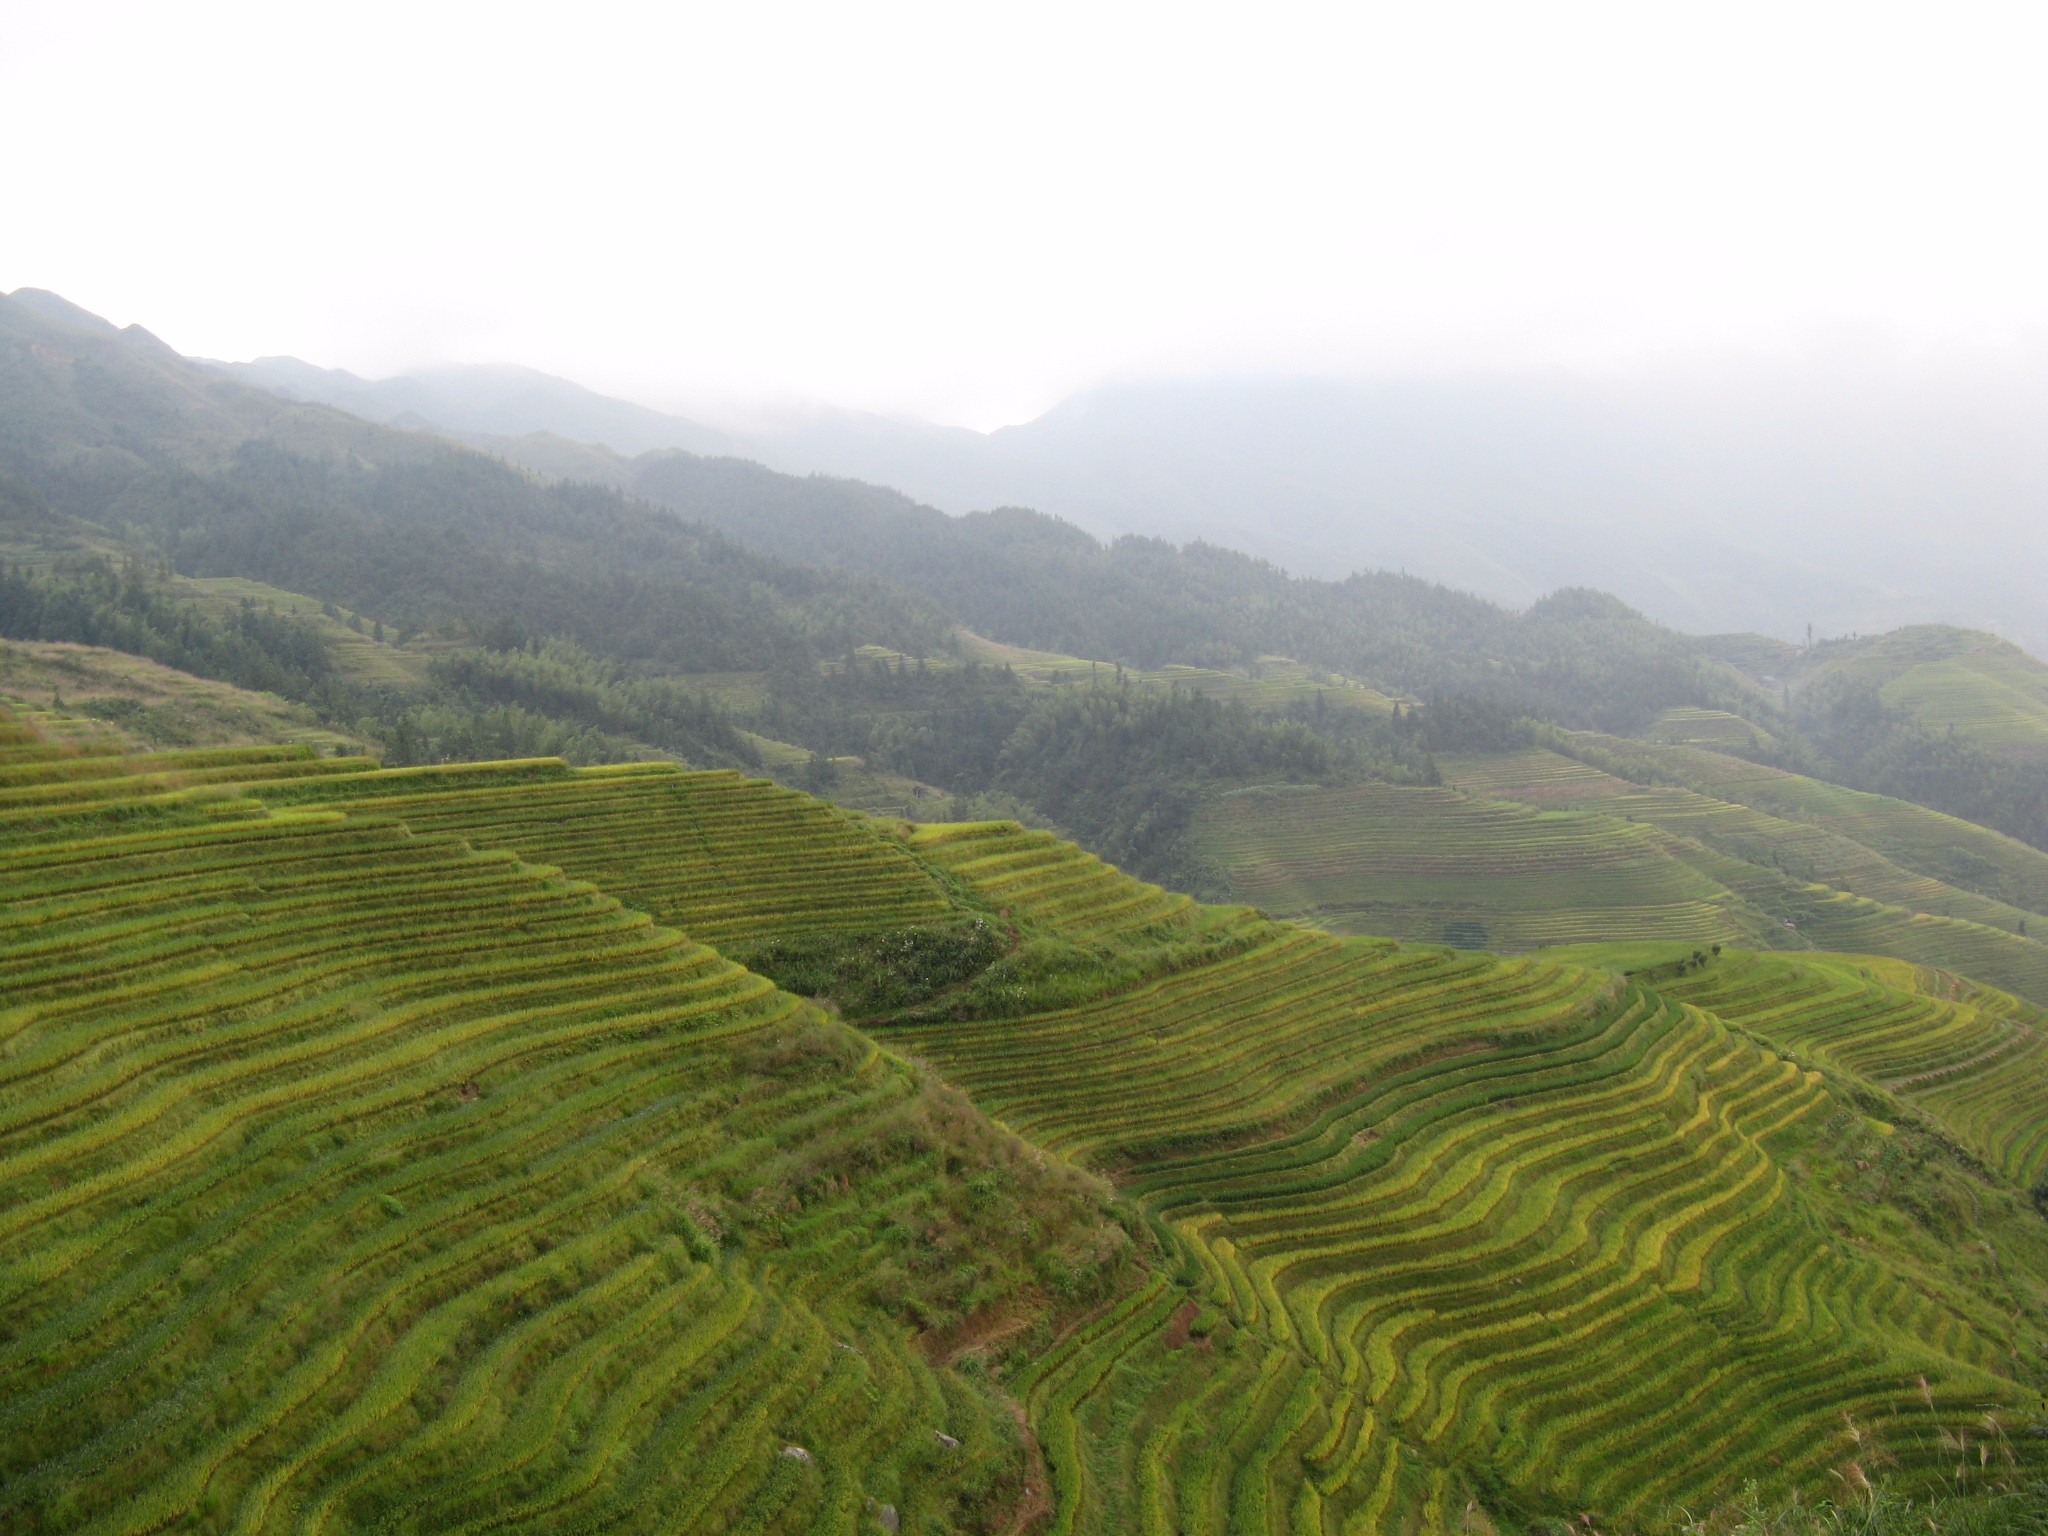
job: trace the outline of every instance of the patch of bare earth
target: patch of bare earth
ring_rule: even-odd
[[[1035,1304],[1041,1298],[1026,1296],[1013,1299],[1003,1306],[979,1310],[947,1328],[930,1330],[919,1336],[918,1344],[928,1363],[941,1368],[953,1365],[961,1358],[1028,1329],[1037,1321],[1041,1309]]]
[[[1007,1405],[1019,1429],[1026,1455],[1026,1471],[1022,1495],[1009,1525],[1005,1528],[1006,1536],[1026,1536],[1051,1518],[1053,1507],[1050,1494],[1050,1478],[1041,1449],[1022,1406],[1013,1401]]]

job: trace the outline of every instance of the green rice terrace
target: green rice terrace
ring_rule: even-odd
[[[1836,675],[1875,685],[1883,701],[1938,731],[1953,730],[1996,753],[2022,760],[2048,761],[2048,668],[2018,647],[1984,633],[1938,625],[1914,625],[1872,638],[1832,642],[1815,649],[1796,669],[1800,686]]]
[[[1581,761],[1639,782],[1680,786],[1784,820],[1803,822],[1850,839],[1909,870],[2035,914],[2048,912],[2048,853],[1981,826],[1898,799],[1852,789],[1701,748],[1632,741],[1591,732],[1556,732],[1558,749]]]
[[[968,655],[987,664],[1008,666],[1029,682],[1053,685],[1092,684],[1117,676],[1160,687],[1173,687],[1266,710],[1283,710],[1293,705],[1371,716],[1390,715],[1396,700],[1356,680],[1280,656],[1263,656],[1236,671],[1176,664],[1150,669],[1124,669],[1109,663],[992,641],[963,630],[958,637]]]
[[[1277,915],[1301,918],[1338,932],[1388,935],[1476,948],[1525,949],[1547,944],[1675,936],[1711,943],[1761,936],[1770,922],[1700,866],[1697,850],[1651,826],[1574,812],[1544,811],[1441,789],[1369,784],[1342,788],[1277,786],[1227,793],[1202,815],[1195,844],[1224,874],[1232,895]]]
[[[1112,999],[1027,1020],[919,1025],[901,1035],[1029,1138],[1106,1171],[1184,1246],[1202,1310],[1233,1320],[1247,1355],[1230,1381],[1184,1377],[1135,1318],[1097,1357],[1028,1379],[1049,1443],[1072,1447],[1076,1498],[1113,1528],[1198,1527],[1276,1505],[1297,1462],[1309,1477],[1288,1493],[1301,1528],[1367,1530],[1455,1513],[1455,1466],[1498,1487],[1550,1490],[1636,1516],[1692,1498],[1733,1461],[1795,1479],[1841,1463],[1845,1433],[1913,1436],[1914,1416],[1950,1412],[1918,1363],[1899,1396],[1900,1349],[1929,1351],[1959,1403],[2006,1352],[2012,1293],[1947,1297],[1860,1247],[1816,1240],[1834,1213],[1810,1168],[1863,1122],[1826,1080],[1705,1013],[1599,973],[1537,961],[1503,962],[1269,928],[1229,955]],[[2000,1191],[2015,1229],[2039,1246],[2017,1188]],[[1217,1464],[1216,1434],[1254,1457],[1251,1467]],[[1942,1458],[1942,1432],[1892,1456]],[[1825,1397],[1828,1426],[1806,1416]]]
[[[1784,1050],[1838,1068],[1888,1092],[1942,1126],[2013,1183],[2032,1189],[2048,1175],[2048,1045],[2048,1015],[2038,1008],[1950,973],[1876,956],[1728,954],[1658,980],[1659,990],[1711,1011]],[[1638,957],[1609,955],[1616,965]]]
[[[0,717],[0,1520],[8,1531],[1352,1532],[1666,1528],[1745,1489],[1823,1496],[1866,1479],[1967,1497],[2041,1475],[2048,1234],[2029,1197],[2048,1163],[2036,1007],[1978,982],[1883,960],[1737,951],[1750,911],[1662,826],[1426,791],[1439,833],[1527,849],[1500,910],[1549,885],[1591,910],[1655,896],[1719,922],[1690,953],[1509,957],[1326,933],[1160,891],[1042,831],[872,820],[734,773],[517,762],[389,771],[293,745],[136,754],[55,715]]]
[[[1445,776],[1469,794],[1651,826],[1695,846],[1692,861],[1769,919],[1763,942],[1773,947],[1876,953],[1957,971],[2048,1005],[2048,916],[2023,902],[2048,902],[2048,856],[1999,834],[1899,801],[1855,792],[1722,756],[1581,733],[1559,733],[1558,744],[1584,757],[1548,750],[1444,759]]]

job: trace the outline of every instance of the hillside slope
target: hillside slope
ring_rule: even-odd
[[[820,563],[885,578],[928,597],[977,632],[1002,642],[1146,667],[1241,665],[1275,654],[1339,671],[1386,691],[1429,694],[1461,690],[1517,700],[1580,723],[1628,729],[1673,704],[1725,704],[1751,695],[1737,674],[1606,594],[1568,589],[1517,613],[1463,592],[1385,569],[1360,571],[1341,581],[1302,579],[1228,547],[1133,537],[1103,543],[1072,523],[1015,506],[953,517],[883,487],[819,477],[799,479],[739,460],[657,452],[630,460],[549,440],[499,442],[501,452],[542,472],[619,486],[776,558]]]
[[[1940,625],[1918,625],[1874,637],[1827,642],[1801,657],[1787,670],[1795,690],[1840,680],[1874,686],[1880,698],[1936,732],[1954,731],[1997,754],[2031,764],[2048,764],[2048,666],[2014,645],[1987,634]]]
[[[0,704],[18,709],[47,705],[57,711],[90,716],[117,731],[128,744],[139,747],[177,747],[291,742],[333,750],[360,750],[363,743],[322,726],[312,710],[271,695],[204,678],[106,647],[73,644],[0,641]]]
[[[435,437],[372,424],[325,406],[290,403],[187,362],[135,327],[123,332],[49,295],[0,296],[0,528],[13,542],[27,533],[61,537],[72,520],[107,536],[145,538],[130,554],[170,560],[185,575],[251,578],[411,629],[500,620],[519,633],[558,634],[614,658],[701,669],[766,666],[872,640],[910,650],[938,646],[948,626],[929,606],[860,577],[783,566],[612,492],[544,483],[482,454]]]
[[[301,809],[269,814],[233,786],[286,780],[300,764],[341,779],[355,766],[265,750],[141,761],[77,750],[15,723],[0,727],[6,1066],[0,1072],[0,1501],[9,1530],[466,1528],[846,1529],[884,1509],[909,1528],[1002,1525],[1031,1474],[1014,1424],[984,1380],[929,1363],[915,1336],[993,1311],[1046,1312],[1049,1276],[1071,1306],[1113,1283],[1129,1249],[1097,1186],[1025,1150],[920,1071],[679,933],[653,925],[586,883],[381,816]],[[923,1255],[958,1248],[975,1262],[934,1266]]]
[[[1223,793],[1200,811],[1190,843],[1231,897],[1340,933],[1367,933],[1512,951],[1562,944],[1638,941],[1883,954],[1965,974],[2048,1006],[2048,916],[1986,892],[2041,899],[2042,855],[2022,844],[1930,811],[1711,753],[1579,732],[1549,738],[1580,758],[1549,749],[1444,755],[1437,763],[1450,787],[1273,785]],[[1679,787],[1686,776],[1707,789]]]
[[[1715,879],[1685,841],[1644,826],[1576,812],[1542,811],[1438,788],[1366,785],[1348,788],[1278,787],[1228,792],[1203,811],[1192,841],[1197,853],[1220,869],[1233,898],[1337,932],[1381,935],[1509,951],[1598,939],[1661,938],[1704,944],[1764,939],[1773,920]]]
[[[1026,1382],[1051,1455],[1061,1446],[1081,1526],[1216,1528],[1257,1514],[1276,1530],[1374,1529],[1451,1521],[1461,1481],[1501,1516],[1598,1507],[1631,1524],[1726,1491],[1730,1475],[1810,1488],[1874,1454],[1928,1469],[1948,1463],[1927,1416],[1967,1415],[2004,1368],[2014,1305],[2034,1316],[2038,1296],[1921,1267],[1918,1245],[1831,1244],[1849,1218],[1813,1169],[1837,1165],[1861,1118],[1818,1071],[1803,1071],[1715,1017],[1593,971],[1340,940],[1261,924],[1232,952],[1069,1008],[984,1021],[931,1018],[878,1028],[942,1066],[1010,1125],[1109,1174],[1184,1246],[1206,1304],[1238,1329],[1240,1363],[1230,1382],[1182,1376],[1155,1319],[1128,1318]],[[1978,1179],[1986,1210],[2023,1240],[2033,1219],[2017,1187]],[[990,828],[960,871],[972,890],[1004,876],[1000,834]]]
[[[1778,818],[1840,834],[1908,870],[2029,913],[2048,913],[2048,853],[1981,825],[1895,797],[1858,790],[1702,748],[1623,740],[1590,732],[1566,732],[1552,738],[1553,746],[1590,765],[1643,783],[1680,786]]]
[[[2041,1009],[1948,972],[1872,956],[1729,954],[1685,974],[1657,977],[1660,990],[1700,1006],[1780,1046],[1853,1073],[1920,1110],[2019,1187],[2035,1189],[2048,1171],[2048,1017]]]
[[[1048,835],[1001,824],[871,824],[733,774],[570,770],[545,762],[386,772],[285,747],[131,757],[14,722],[0,751],[1,968],[10,978],[0,1081],[0,1403],[10,1519],[24,1530],[512,1525],[751,1529],[1004,1529],[1042,1503],[1057,1530],[1443,1530],[1475,1508],[1506,1525],[1587,1509],[1639,1525],[1742,1486],[1816,1490],[1850,1462],[1953,1481],[1943,1436],[1990,1434],[1999,1455],[1963,1492],[2036,1455],[2020,1428],[2044,1316],[2035,1290],[1926,1241],[1918,1183],[1895,1190],[1893,1226],[1855,1228],[1827,1184],[1864,1124],[1849,1086],[1696,1007],[1592,969],[1320,936],[1148,887]],[[1977,1102],[1967,1136],[1999,1161],[1931,1168],[2027,1275],[2025,1092]],[[742,946],[857,1013],[864,1035],[644,912]],[[894,992],[867,986],[871,957],[898,966]]]

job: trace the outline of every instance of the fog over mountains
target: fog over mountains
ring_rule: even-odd
[[[1076,395],[1035,420],[988,434],[819,407],[720,428],[615,399],[528,369],[466,367],[372,382],[285,358],[222,366],[243,381],[392,423],[498,440],[542,432],[631,455],[672,450],[749,458],[786,471],[846,476],[893,487],[953,513],[1018,504],[1066,517],[1098,534],[1200,539],[1256,553],[1298,573],[1334,578],[1364,568],[1402,569],[1516,605],[1568,584],[1604,587],[1663,622],[1694,632],[1755,630],[1783,637],[1869,632],[1930,620],[1985,628],[2048,654],[2048,622],[2037,596],[2048,555],[2048,373],[2039,363],[1907,360],[1868,354],[1783,366],[1676,367],[1626,377],[1545,373],[1337,380],[1249,379],[1111,384]],[[515,453],[573,474],[575,460]]]

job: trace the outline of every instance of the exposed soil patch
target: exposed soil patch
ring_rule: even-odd
[[[1006,1536],[1024,1536],[1044,1524],[1053,1514],[1049,1475],[1040,1446],[1021,1405],[1012,1401],[1009,1410],[1019,1429],[1026,1453],[1026,1468],[1024,1488],[1012,1521],[1006,1528]]]
[[[1164,1333],[1164,1341],[1168,1348],[1179,1349],[1189,1342],[1191,1325],[1198,1313],[1197,1303],[1191,1299],[1184,1302],[1178,1307],[1169,1320]]]
[[[1040,1298],[1028,1294],[1010,1300],[1001,1307],[980,1310],[946,1328],[927,1331],[918,1340],[919,1348],[929,1363],[940,1368],[952,1365],[963,1356],[1026,1330],[1038,1320]]]

